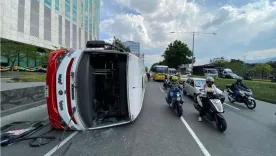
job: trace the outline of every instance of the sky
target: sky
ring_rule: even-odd
[[[211,58],[223,57],[227,59],[258,60],[276,56],[276,0],[101,0],[101,5],[100,40],[108,40],[114,36],[124,41],[130,40],[140,42],[141,53],[145,53],[145,65],[149,67],[154,63],[163,60],[162,55],[168,44],[176,40],[180,40],[188,45],[189,48],[192,49],[192,35],[184,32],[201,32],[195,35],[194,52],[196,59],[196,65],[209,63]],[[172,35],[171,31],[178,32]],[[208,34],[209,33],[216,33],[216,35]]]

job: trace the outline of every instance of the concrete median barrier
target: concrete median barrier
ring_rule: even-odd
[[[45,92],[45,87],[43,84],[42,86],[38,86],[32,87],[23,88],[8,90],[1,91],[1,117],[11,114],[28,109],[34,107],[41,105],[46,103]]]

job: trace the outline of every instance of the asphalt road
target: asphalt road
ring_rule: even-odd
[[[70,132],[65,132],[65,137],[72,136],[67,142],[63,141],[60,145],[61,147],[51,155],[61,155],[66,151],[66,155],[70,156],[81,155],[85,156],[110,155],[132,155],[146,156],[150,155],[167,156],[189,155],[194,156],[208,155],[208,153],[213,156],[273,156],[276,152],[276,116],[274,115],[276,111],[276,106],[259,101],[255,110],[250,110],[241,104],[230,104],[226,99],[225,110],[225,117],[228,125],[228,129],[224,133],[220,133],[212,123],[204,119],[202,123],[197,121],[198,113],[194,108],[191,99],[185,96],[185,102],[183,106],[183,118],[178,118],[171,108],[165,102],[166,91],[161,89],[162,83],[150,82],[147,83],[146,93],[142,110],[135,122],[127,125],[97,130],[74,133]],[[34,148],[29,147],[28,141],[21,142],[7,147],[2,147],[1,153],[3,156],[32,155],[44,155],[57,146],[60,142],[62,131],[51,130],[48,135],[52,135],[57,137],[56,141],[45,146]],[[22,112],[2,118],[2,125],[17,120],[29,120],[33,121],[38,120],[43,120],[47,115],[46,107],[42,105],[39,109],[35,108]]]

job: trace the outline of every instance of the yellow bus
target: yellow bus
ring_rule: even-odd
[[[155,66],[154,66],[152,70],[153,74],[153,80],[158,81],[162,81],[166,78],[164,77],[169,74],[169,70],[168,66],[161,65],[157,65]]]

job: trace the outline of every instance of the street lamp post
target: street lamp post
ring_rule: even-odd
[[[198,32],[192,31],[194,32],[169,32],[172,33],[181,33],[192,34],[193,38],[192,47],[193,56],[192,57],[192,69],[194,65],[194,59],[193,61],[194,57],[194,42],[195,34],[205,34],[218,35],[216,33],[212,33]]]

